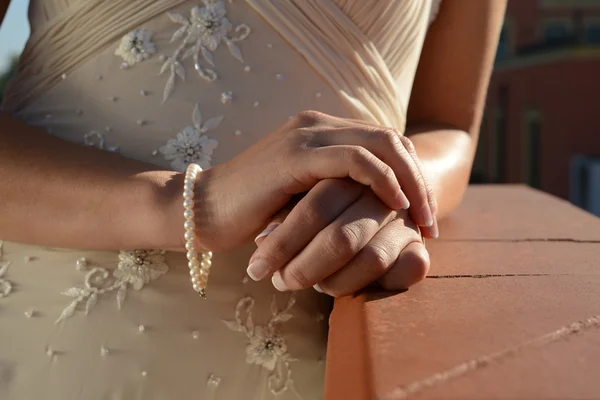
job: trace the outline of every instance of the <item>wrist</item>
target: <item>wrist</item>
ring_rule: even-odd
[[[156,243],[155,248],[177,251],[185,251],[184,225],[185,221],[183,204],[184,200],[183,195],[185,174],[171,171],[159,171],[146,178],[152,183],[154,194],[152,204],[148,207],[155,216],[154,223],[151,222],[153,242]],[[208,172],[204,171],[198,174],[194,187],[194,214],[196,241],[200,250],[207,250],[209,246],[206,238],[210,236],[205,228],[210,225],[206,222],[210,214],[206,212],[205,197]]]
[[[182,194],[184,178],[184,174],[171,171],[153,171],[137,175],[136,179],[144,188],[146,201],[140,204],[141,215],[137,215],[137,224],[143,229],[144,241],[149,243],[148,248],[178,251],[184,251],[185,242],[183,236],[184,232],[183,201]],[[145,221],[141,225],[140,221]]]

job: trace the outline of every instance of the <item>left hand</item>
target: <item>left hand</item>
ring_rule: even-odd
[[[293,202],[278,214],[256,241],[259,247],[250,260],[249,275],[257,281],[271,275],[274,286],[280,290],[299,290],[314,286],[317,290],[336,297],[353,293],[376,281],[387,290],[405,289],[423,279],[429,267],[429,258],[417,226],[411,220],[405,210],[397,211],[391,210],[377,198],[371,189],[348,179],[328,179],[320,182],[294,206]]]

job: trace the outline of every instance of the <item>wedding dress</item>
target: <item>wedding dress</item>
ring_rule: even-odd
[[[207,168],[228,160],[302,110],[314,109],[337,116],[358,118],[403,129],[412,84],[425,34],[439,3],[426,0],[30,0],[31,36],[2,108],[14,116],[61,138],[182,172],[190,161]],[[130,399],[322,399],[328,300],[312,289],[294,294],[277,292],[268,281],[256,283],[247,278],[245,272],[254,244],[214,255],[207,300],[200,300],[191,287],[185,255],[154,250],[90,251],[47,248],[3,241],[0,245],[0,400]]]

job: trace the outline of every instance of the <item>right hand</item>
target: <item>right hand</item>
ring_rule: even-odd
[[[425,180],[420,176],[413,176],[418,169],[400,134],[393,129],[374,126],[351,120],[333,117],[313,111],[307,111],[299,114],[285,125],[265,137],[239,155],[229,161],[202,172],[198,178],[196,186],[196,230],[198,243],[201,248],[212,250],[225,250],[250,241],[282,207],[286,205],[293,195],[308,191],[321,180],[329,178],[350,178],[371,188],[376,195],[392,210],[407,208],[411,202],[419,210],[428,202],[426,188],[421,183]],[[401,189],[398,177],[403,177],[401,185],[418,190],[407,191],[409,200]]]

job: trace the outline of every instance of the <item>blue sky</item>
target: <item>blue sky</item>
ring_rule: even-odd
[[[12,0],[9,7],[8,11],[0,28],[0,72],[4,70],[11,55],[20,53],[29,35],[29,25],[27,19],[27,14],[28,0]]]

